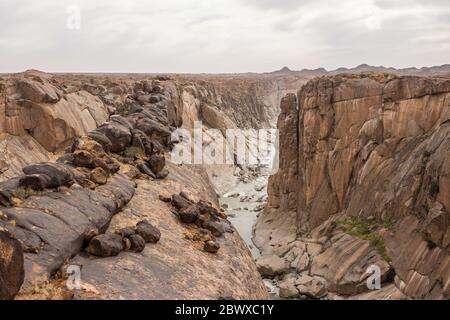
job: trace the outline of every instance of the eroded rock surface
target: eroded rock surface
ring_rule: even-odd
[[[265,254],[274,254],[291,260],[293,247],[300,247],[294,255],[302,257],[305,251],[310,261],[308,269],[294,271],[299,261],[291,266],[291,272],[304,273],[325,278],[329,291],[348,297],[366,291],[367,268],[374,265],[380,267],[383,285],[397,288],[378,297],[406,297],[418,299],[449,299],[450,277],[449,235],[450,231],[450,82],[449,78],[403,77],[374,73],[318,78],[307,83],[298,93],[296,102],[293,94],[284,98],[278,125],[281,131],[280,171],[269,181],[269,203],[258,222],[255,239]],[[366,294],[366,298],[377,295]]]
[[[23,250],[20,242],[13,237],[8,231],[0,227],[0,300],[10,300],[14,298],[19,291],[24,280],[24,269]]]
[[[239,236],[226,221],[226,216],[217,210],[217,197],[203,168],[193,167],[178,167],[166,160],[167,154],[176,142],[171,139],[172,131],[183,125],[182,115],[187,104],[179,96],[187,84],[167,78],[108,80],[104,78],[87,79],[82,76],[56,76],[30,72],[7,78],[6,84],[1,86],[1,133],[5,142],[0,164],[5,182],[0,183],[0,226],[15,236],[23,251],[25,278],[19,298],[31,298],[37,294],[35,288],[51,287],[66,297],[81,299],[98,298],[109,299],[126,297],[132,299],[211,299],[223,296],[231,296],[244,299],[267,299],[265,288],[249,252]],[[165,190],[174,195],[186,190],[195,196],[195,204],[200,217],[215,216],[187,227],[173,213],[172,204],[161,202],[158,196]],[[65,271],[76,265],[82,265],[82,279],[88,283],[81,291],[67,293],[63,287]],[[97,282],[98,271],[107,269],[108,287]],[[130,264],[143,267],[135,272],[127,271]],[[30,157],[15,157],[16,153],[27,153],[30,148]],[[192,205],[185,191],[179,196]],[[127,229],[114,227],[121,223]],[[10,298],[17,294],[11,290]],[[151,284],[151,289],[141,283]],[[231,273],[231,278],[222,276]],[[19,141],[15,145],[8,141]]]

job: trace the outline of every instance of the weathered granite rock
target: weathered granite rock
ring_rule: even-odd
[[[138,253],[143,251],[145,249],[146,243],[145,239],[141,236],[137,234],[134,234],[128,237],[131,243],[131,250]]]
[[[155,227],[147,221],[140,221],[136,226],[136,233],[140,235],[146,242],[151,243],[156,243],[160,240],[161,236],[161,233],[159,229]]]
[[[264,254],[285,255],[282,250],[298,237],[314,239],[321,250],[309,252],[310,264],[309,269],[326,280],[329,290],[351,296],[365,291],[366,268],[373,264],[380,266],[383,279],[392,284],[391,272],[398,274],[395,287],[408,297],[424,299],[448,299],[448,270],[450,190],[449,185],[450,161],[450,80],[446,77],[425,78],[371,73],[317,78],[307,83],[298,93],[296,109],[294,95],[284,98],[278,125],[280,129],[280,170],[269,180],[269,204],[258,220],[255,239]],[[353,220],[356,225],[343,231],[340,224],[347,219]]]
[[[220,250],[216,256],[204,251],[204,242],[194,242],[185,236],[193,231],[202,231],[195,226],[191,228],[180,222],[178,217],[172,214],[173,207],[168,203],[160,201],[159,195],[177,194],[182,190],[188,190],[193,199],[202,199],[207,200],[218,206],[215,193],[208,182],[206,173],[198,168],[184,168],[168,163],[171,174],[165,181],[138,180],[137,192],[127,207],[113,217],[108,231],[120,229],[143,220],[151,221],[161,232],[162,236],[157,245],[147,245],[144,251],[138,254],[131,252],[123,252],[117,257],[102,259],[92,259],[82,254],[71,260],[69,264],[82,264],[83,283],[97,291],[97,295],[92,296],[88,290],[77,291],[76,299],[172,299],[216,299],[220,297],[232,296],[236,299],[267,299],[266,289],[256,269],[255,265],[245,244],[236,233],[226,233],[215,241],[220,245]]]
[[[157,174],[161,172],[164,169],[165,165],[165,157],[162,155],[152,155],[149,160],[148,162],[149,166],[153,173]]]
[[[188,207],[187,207],[180,209],[178,213],[181,221],[184,223],[189,224],[191,224],[195,222],[200,214],[197,205],[193,204]]]
[[[207,241],[204,246],[204,250],[209,253],[215,254],[219,251],[220,247],[220,246],[217,242],[211,241]]]
[[[267,255],[261,257],[257,259],[256,263],[258,270],[263,277],[271,277],[285,273],[288,269],[288,267],[284,259],[274,255]]]
[[[114,214],[130,201],[134,193],[135,183],[121,175],[114,175],[105,185],[97,187],[95,191],[77,187],[73,187],[63,192],[51,192],[43,196],[27,198],[19,207],[5,208],[0,211],[7,219],[14,222],[14,226],[10,226],[10,231],[14,233],[19,241],[24,243],[29,252],[25,253],[25,268],[26,272],[25,285],[29,286],[36,282],[44,281],[63,264],[65,260],[81,251],[85,243],[86,234],[93,229],[104,230],[109,223]]]
[[[10,233],[0,227],[0,300],[12,300],[19,291],[24,280],[24,262],[22,246],[19,241],[12,237]]]
[[[30,175],[27,175],[20,178],[19,182],[19,186],[26,189],[38,190],[42,190],[46,188],[49,184],[49,182],[50,178],[48,176],[41,174],[34,174]]]
[[[299,297],[299,291],[296,286],[295,278],[293,277],[289,277],[285,279],[284,279],[278,283],[279,291],[279,295],[281,298],[288,299],[294,299]]]
[[[117,256],[124,248],[123,244],[122,239],[119,235],[113,234],[103,234],[93,238],[90,242],[87,251],[92,255],[100,257],[108,257]]]
[[[108,175],[106,171],[99,167],[98,167],[91,171],[90,176],[90,180],[97,184],[102,185],[106,184],[108,179]]]
[[[104,134],[112,143],[110,151],[113,152],[122,152],[131,144],[132,138],[131,132],[130,128],[126,126],[119,122],[110,122],[99,127],[96,131]]]
[[[23,172],[27,175],[43,175],[48,177],[46,187],[49,188],[56,188],[65,185],[69,185],[73,183],[73,175],[71,171],[64,165],[59,163],[40,163],[38,164],[31,165],[23,168]]]

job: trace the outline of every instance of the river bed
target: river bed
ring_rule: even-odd
[[[267,193],[268,175],[263,175],[247,182],[241,181],[226,193],[219,199],[220,204],[228,216],[229,221],[231,222],[247,245],[254,259],[260,258],[261,254],[259,250],[253,242],[253,233],[255,224],[260,213],[264,208],[267,202]],[[264,282],[272,299],[279,299],[278,293],[278,289],[275,282],[264,278]]]

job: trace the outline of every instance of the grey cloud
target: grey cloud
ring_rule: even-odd
[[[449,63],[448,58],[450,31],[450,6],[448,0],[427,1],[421,0],[309,0],[302,1],[288,0],[167,0],[160,2],[141,0],[128,1],[90,0],[1,0],[0,5],[0,72],[22,71],[27,68],[40,68],[46,71],[163,72],[224,72],[269,71],[285,65],[298,69],[324,66],[329,69],[366,63],[399,67],[410,65],[418,66]],[[82,30],[70,31],[65,26],[67,15],[65,11],[68,5],[79,3],[82,10]],[[376,21],[374,29],[367,23],[373,14]]]

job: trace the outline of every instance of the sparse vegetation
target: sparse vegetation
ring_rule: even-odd
[[[129,115],[130,115],[132,107],[133,107],[133,100],[129,99],[127,99],[124,103],[117,107],[117,111],[121,116],[126,117]]]
[[[436,197],[440,190],[439,183],[440,182],[436,179],[432,179],[430,182],[429,187],[429,195],[434,198]]]
[[[350,235],[358,238],[364,240],[370,241],[371,243],[377,250],[380,255],[385,261],[390,262],[391,260],[387,253],[384,242],[380,235],[376,231],[380,226],[376,223],[374,223],[366,219],[352,217],[344,220],[339,221],[338,224],[344,228],[344,232]]]
[[[128,157],[126,158],[131,158],[140,159],[144,157],[145,156],[145,152],[140,148],[135,146],[129,146],[124,152],[124,156]]]
[[[17,188],[17,189],[13,191],[13,197],[18,198],[16,199],[24,200],[32,196],[39,196],[43,195],[43,192],[39,191],[36,191],[32,189],[26,188],[24,188],[20,187],[22,188]]]

